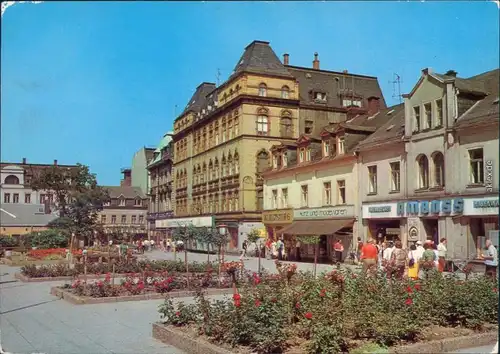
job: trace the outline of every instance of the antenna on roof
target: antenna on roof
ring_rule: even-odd
[[[220,80],[220,74],[221,76],[220,71],[220,70],[221,69],[217,68],[216,79],[217,87],[219,86]]]
[[[394,79],[393,81],[389,81],[393,86],[393,93],[392,98],[398,100],[400,104],[402,103],[401,86],[401,77],[396,73],[393,74]]]

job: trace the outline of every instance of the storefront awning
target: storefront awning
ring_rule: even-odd
[[[290,225],[277,232],[281,234],[298,235],[308,236],[317,235],[330,235],[345,227],[350,227],[354,224],[354,219],[332,219],[328,220],[307,220],[295,221]]]

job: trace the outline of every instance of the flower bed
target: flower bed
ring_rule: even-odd
[[[174,297],[195,295],[197,289],[207,289],[213,294],[220,294],[227,293],[230,289],[231,283],[229,277],[224,277],[220,280],[210,273],[191,275],[180,274],[174,275],[165,272],[161,275],[147,276],[140,274],[134,274],[121,279],[120,284],[115,284],[108,272],[103,280],[99,279],[91,282],[86,282],[79,279],[75,280],[72,284],[52,288],[51,293],[66,299],[71,302],[76,303],[95,303],[138,300],[155,299],[161,299],[168,293]],[[92,299],[105,299],[100,301],[96,301]]]
[[[135,273],[141,273],[145,272],[160,273],[167,271],[177,273],[184,273],[186,270],[184,262],[180,261],[157,261],[142,260],[138,261],[117,261],[114,265],[114,272],[117,276]],[[21,268],[21,274],[28,278],[43,278],[66,277],[74,277],[84,275],[84,264],[78,263],[72,268],[66,264],[36,266],[32,265],[25,266]],[[113,264],[107,263],[86,263],[87,274],[104,274],[113,272]],[[203,273],[209,269],[216,270],[218,266],[216,263],[203,263],[191,262],[188,267],[190,273]]]
[[[294,269],[288,268],[280,272],[281,280],[272,282],[254,275],[254,281],[243,286],[228,300],[208,301],[202,293],[197,295],[196,303],[191,305],[179,304],[175,307],[169,298],[160,309],[161,316],[167,328],[179,327],[186,333],[190,332],[234,352],[252,352],[267,353],[284,352],[321,353],[362,352],[367,345],[385,348],[429,340],[426,328],[466,328],[470,333],[479,332],[498,321],[498,292],[495,283],[485,278],[479,278],[463,282],[436,274],[420,282],[388,280],[382,277],[365,278],[346,271],[334,271],[317,279],[303,275],[300,282],[292,282]]]

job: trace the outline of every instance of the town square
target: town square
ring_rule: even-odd
[[[0,353],[218,353],[222,354],[391,353],[498,353],[499,142],[499,7],[493,2],[40,2],[2,2],[0,216]]]

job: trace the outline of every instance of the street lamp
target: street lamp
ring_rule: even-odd
[[[221,263],[224,263],[224,249],[226,245],[226,239],[227,229],[227,225],[223,224],[219,224],[217,227],[220,235],[222,236],[221,249]]]

